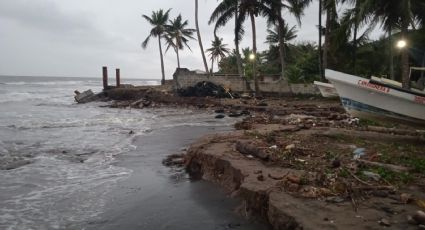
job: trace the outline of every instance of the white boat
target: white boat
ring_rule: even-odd
[[[398,87],[364,78],[327,69],[325,73],[326,78],[334,85],[341,99],[343,105],[347,112],[356,117],[371,118],[376,118],[381,119],[385,117],[394,120],[405,121],[425,124],[425,94],[403,89]]]
[[[337,97],[339,97],[338,96],[337,92],[335,88],[332,84],[316,81],[314,81],[314,85],[316,85],[318,89],[319,89],[322,96],[326,98]]]

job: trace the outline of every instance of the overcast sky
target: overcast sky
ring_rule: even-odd
[[[145,14],[150,15],[153,10],[172,8],[171,18],[176,17],[180,12],[184,18],[189,20],[190,27],[194,28],[194,0],[158,0],[152,1],[140,0],[0,0],[0,75],[65,76],[90,77],[96,77],[101,75],[101,67],[107,65],[110,69],[110,75],[114,68],[120,68],[123,78],[139,78],[160,79],[160,62],[157,41],[152,39],[147,49],[143,50],[140,45],[150,31],[150,26],[140,15]],[[317,41],[317,5],[316,1],[306,10],[299,31],[297,41]],[[213,38],[213,27],[207,24],[210,14],[217,4],[217,0],[200,0],[200,26],[204,47],[208,48]],[[192,52],[185,50],[181,52],[181,66],[192,69],[202,69],[202,61],[197,41],[191,41]],[[266,34],[266,22],[258,17],[257,22],[258,48],[262,51],[268,47],[264,42]],[[166,78],[170,79],[177,65],[175,53],[170,50],[165,56]],[[233,49],[233,22],[226,27],[220,30],[219,34],[229,46]],[[247,47],[251,45],[251,36],[250,25],[246,24],[246,35],[240,47]],[[292,16],[285,14],[285,17],[290,25],[297,25]]]

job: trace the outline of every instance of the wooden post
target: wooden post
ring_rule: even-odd
[[[120,87],[120,69],[117,68],[116,71],[116,87]]]
[[[107,67],[105,66],[102,68],[103,72],[103,88],[104,90],[108,89],[108,74]]]

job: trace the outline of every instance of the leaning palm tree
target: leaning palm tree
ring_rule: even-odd
[[[373,21],[379,21],[387,32],[392,30],[394,28],[400,29],[402,39],[407,39],[409,27],[416,28],[417,26],[424,27],[425,25],[425,2],[422,0],[365,0],[367,5],[369,3],[369,9],[373,9]],[[407,46],[401,50],[401,60],[402,78],[403,88],[409,88],[410,84],[409,73],[409,59]]]
[[[214,60],[216,60],[218,64],[220,60],[220,59],[224,58],[226,55],[230,53],[230,51],[227,47],[226,48],[227,44],[223,44],[223,39],[216,36],[214,40],[212,41],[211,48],[207,49],[207,52],[209,52],[211,59],[211,74],[213,74]]]
[[[164,12],[161,8],[160,10],[155,12],[155,11],[152,12],[152,16],[150,17],[146,15],[142,15],[142,17],[146,19],[153,28],[152,28],[148,37],[144,40],[142,44],[142,48],[144,49],[148,46],[149,41],[152,37],[156,37],[158,38],[159,50],[160,51],[161,67],[162,75],[161,84],[165,84],[165,76],[164,63],[162,49],[161,39],[164,35],[167,29],[167,24],[166,24],[169,18],[169,13],[171,9],[168,10]]]
[[[205,70],[208,74],[208,65],[206,59],[202,42],[202,40],[199,28],[198,11],[198,0],[195,0],[195,20],[197,35],[200,48],[204,65]]]
[[[195,29],[185,28],[189,25],[187,20],[183,21],[181,14],[173,20],[168,21],[170,24],[165,37],[167,42],[167,47],[166,51],[170,50],[169,49],[169,48],[173,48],[176,53],[177,58],[178,68],[180,68],[180,63],[179,50],[182,50],[185,46],[190,50],[191,50],[188,44],[190,38],[191,39],[195,39],[192,34],[196,31]]]
[[[266,42],[270,45],[278,46],[283,45],[283,49],[279,48],[279,54],[281,55],[285,55],[285,50],[287,50],[288,46],[287,42],[291,41],[297,37],[296,32],[297,34],[296,26],[294,26],[290,28],[289,27],[287,23],[285,23],[283,28],[278,27],[280,26],[273,26],[272,30],[271,28],[267,29],[268,34],[266,38]],[[285,68],[285,62],[284,57],[281,57],[281,65],[283,71]],[[278,31],[281,30],[280,32]]]

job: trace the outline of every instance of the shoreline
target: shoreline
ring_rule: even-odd
[[[404,126],[393,127],[369,122],[362,124],[348,116],[337,101],[320,99],[316,97],[290,98],[236,99],[195,98],[172,97],[169,92],[160,92],[149,86],[142,94],[140,90],[122,91],[113,95],[111,99],[122,100],[115,103],[114,107],[133,107],[140,108],[161,106],[188,107],[217,112],[229,116],[236,113],[245,118],[234,126],[239,129],[229,134],[216,134],[201,138],[192,144],[185,157],[185,166],[190,174],[218,184],[233,196],[241,198],[245,206],[240,212],[247,216],[259,215],[272,225],[274,229],[352,229],[365,228],[416,229],[419,224],[424,224],[417,214],[422,208],[416,204],[424,198],[422,173],[412,169],[415,165],[387,160],[389,164],[380,163],[371,157],[382,157],[378,146],[390,146],[394,149],[385,149],[390,157],[398,157],[397,152],[409,151],[416,155],[425,144],[423,132]],[[367,158],[362,162],[353,160],[353,151],[365,146]],[[389,165],[408,170],[404,174],[387,170],[381,173],[382,165]],[[377,167],[362,164],[365,162],[382,164]],[[405,150],[405,143],[412,145],[412,149]],[[150,100],[147,107],[142,101]],[[373,177],[364,176],[365,172]],[[373,176],[379,177],[376,181]]]

